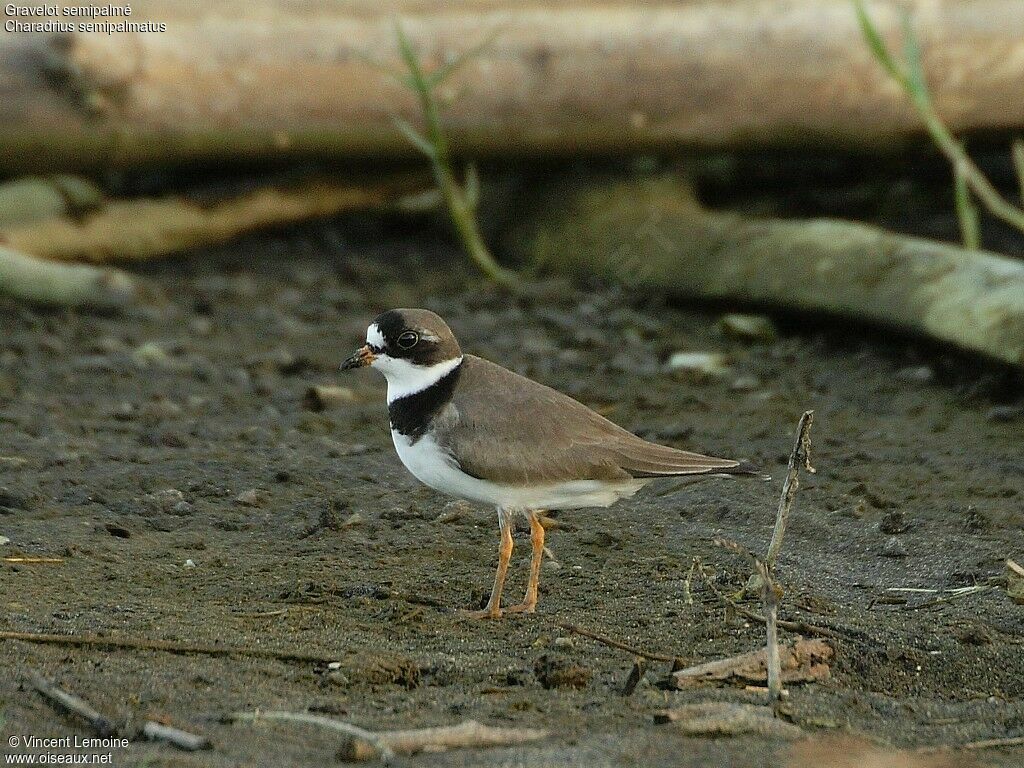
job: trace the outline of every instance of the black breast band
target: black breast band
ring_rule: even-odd
[[[414,444],[426,433],[432,420],[451,400],[464,363],[460,362],[454,369],[433,384],[418,392],[397,399],[389,404],[389,416],[392,429],[407,437]]]

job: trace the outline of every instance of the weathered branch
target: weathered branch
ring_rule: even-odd
[[[535,212],[504,237],[507,246],[539,261],[548,268],[574,276],[597,273],[616,280],[694,298],[840,316],[929,337],[1017,365],[1024,365],[1024,263],[996,255],[891,233],[872,226],[825,219],[801,221],[744,218],[740,215],[709,211],[699,206],[683,179],[660,177],[565,183],[536,201]]]
[[[217,244],[251,230],[335,215],[344,211],[398,209],[408,196],[422,192],[430,186],[424,173],[399,175],[369,184],[314,181],[290,188],[265,187],[250,193],[208,205],[178,197],[113,201],[82,219],[56,218],[0,231],[0,240],[15,249],[49,259],[103,262],[114,260],[147,260],[193,247]]]
[[[58,175],[50,177],[27,177],[0,184],[0,227],[7,227],[70,214],[76,214],[99,207],[103,199],[103,192],[92,181],[75,176]]]
[[[129,305],[140,299],[143,293],[134,279],[126,273],[119,270],[83,265],[60,264],[33,257],[0,244],[0,292],[21,300],[41,305],[66,307],[85,306],[101,308],[117,308]]]
[[[300,155],[391,158],[415,152],[391,121],[393,115],[409,121],[418,113],[415,97],[371,63],[374,58],[395,70],[392,19],[400,16],[416,51],[427,64],[443,64],[499,27],[500,38],[451,77],[445,129],[458,154],[579,154],[776,143],[869,144],[922,131],[921,119],[873,61],[860,36],[849,0],[714,0],[690,2],[572,0],[515,7],[489,0],[449,3],[433,0],[332,3],[321,0],[250,3],[243,13],[226,13],[216,4],[136,0],[131,19],[165,21],[167,32],[155,34],[0,35],[0,170],[119,166],[222,159],[247,160]],[[953,132],[1024,127],[1024,100],[1017,98],[1024,73],[1024,15],[1017,0],[946,2],[873,0],[868,7],[885,40],[899,40],[901,8],[911,9],[938,115]]]

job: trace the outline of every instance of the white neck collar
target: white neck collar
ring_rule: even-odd
[[[462,356],[428,366],[417,366],[405,360],[383,355],[379,355],[373,364],[387,379],[387,401],[389,405],[397,400],[420,392],[435,384],[454,370],[464,361]]]

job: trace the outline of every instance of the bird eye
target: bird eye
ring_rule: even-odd
[[[408,350],[415,346],[419,340],[419,335],[413,331],[405,331],[398,337],[397,342],[402,349]]]

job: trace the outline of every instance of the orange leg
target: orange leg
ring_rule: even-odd
[[[502,614],[500,602],[509,563],[513,548],[511,521],[505,512],[499,512],[500,532],[499,559],[491,594],[486,606],[483,610],[467,612],[471,618],[500,618]]]
[[[540,572],[544,551],[544,545],[545,531],[538,518],[538,514],[535,510],[528,513],[531,531],[532,554],[529,579],[523,603],[508,608],[508,612],[534,613],[537,604]]]

